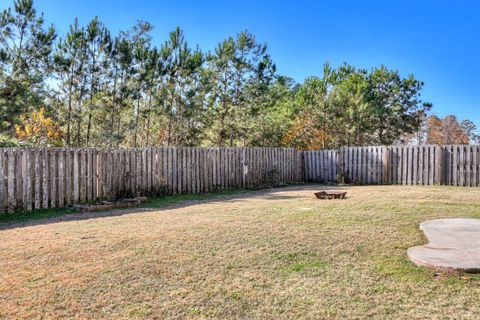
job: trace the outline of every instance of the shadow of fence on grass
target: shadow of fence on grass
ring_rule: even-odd
[[[149,203],[148,202],[141,207],[125,209],[117,209],[108,211],[73,213],[59,210],[58,214],[53,212],[51,216],[35,218],[35,211],[28,214],[17,220],[12,215],[12,220],[4,223],[0,223],[0,231],[4,230],[29,227],[48,224],[96,219],[114,217],[140,213],[164,211],[184,208],[201,204],[228,203],[237,202],[243,199],[261,198],[265,200],[274,201],[279,201],[292,200],[304,197],[305,196],[297,195],[284,194],[284,192],[299,191],[316,191],[320,189],[345,189],[345,187],[319,186],[312,183],[307,185],[301,185],[252,191],[237,191],[231,194],[213,193],[209,194],[187,195],[183,198],[180,197],[169,202],[167,197],[159,200],[168,200],[157,205]]]

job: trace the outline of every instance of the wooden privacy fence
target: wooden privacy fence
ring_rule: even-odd
[[[18,148],[0,149],[0,212],[11,212],[17,209],[28,211],[40,208],[62,207],[78,203],[134,196],[209,192],[223,189],[244,188],[258,188],[305,181],[309,182],[334,183],[340,180],[348,183],[377,184],[480,186],[480,145],[461,145],[441,146],[427,145],[423,146],[380,146],[344,148],[337,150],[307,151],[303,152],[290,148],[197,148],[175,147],[125,149],[67,148]]]
[[[422,145],[420,146],[393,146],[387,147],[381,146],[344,148],[337,150],[307,151],[304,154],[305,180],[313,182],[337,182],[340,178],[350,183],[369,184],[433,185],[470,186],[480,186],[480,145],[450,145],[446,146],[430,145]]]
[[[130,196],[209,192],[222,189],[241,188],[257,188],[303,181],[302,152],[289,148],[207,148],[164,147],[158,148],[123,149],[71,148],[20,148],[0,149],[0,212],[13,212],[16,208],[28,211],[32,209],[62,207],[76,203],[91,202],[101,199],[112,199]]]

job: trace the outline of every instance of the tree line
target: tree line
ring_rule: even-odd
[[[466,119],[459,121],[455,115],[448,115],[443,118],[441,118],[435,115],[428,116],[421,125],[417,133],[406,137],[406,142],[410,142],[413,140],[415,144],[434,144],[443,145],[466,144],[480,144],[480,136],[477,132],[477,127],[471,120]]]
[[[426,122],[426,116],[432,105],[421,100],[423,82],[410,75],[404,78],[396,71],[383,66],[369,70],[356,68],[347,64],[334,68],[325,63],[322,75],[310,77],[300,84],[285,76],[279,74],[265,44],[261,43],[247,30],[221,41],[212,51],[205,52],[188,44],[181,28],[176,28],[160,46],[155,45],[151,35],[153,27],[149,22],[139,21],[128,29],[113,35],[97,16],[84,27],[76,20],[71,24],[67,33],[59,35],[53,26],[46,26],[43,15],[37,12],[31,0],[15,0],[13,7],[1,11],[0,19],[0,145],[43,145],[132,147],[168,145],[199,146],[285,146],[303,149],[333,148],[358,145],[389,145],[417,135]]]

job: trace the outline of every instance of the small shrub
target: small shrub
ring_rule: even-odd
[[[15,139],[7,136],[1,135],[0,136],[0,148],[16,147],[19,146],[19,142]]]

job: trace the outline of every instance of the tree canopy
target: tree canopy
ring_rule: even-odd
[[[96,17],[85,26],[74,20],[67,33],[58,35],[53,26],[46,26],[42,14],[37,13],[31,0],[15,0],[13,7],[0,13],[0,141],[38,145],[95,146],[149,146],[172,145],[195,146],[285,146],[303,149],[332,148],[359,145],[390,145],[419,131],[432,105],[421,100],[423,82],[410,75],[403,77],[395,70],[382,66],[368,70],[345,64],[335,68],[325,63],[323,75],[310,77],[300,84],[278,73],[267,46],[246,30],[221,41],[210,53],[188,44],[180,27],[172,31],[165,42],[156,47],[151,35],[153,24],[143,21],[115,35]],[[44,138],[36,136],[46,132],[45,123],[56,132]],[[472,126],[465,122],[462,128],[472,134]],[[31,127],[39,128],[32,137],[28,137]]]

